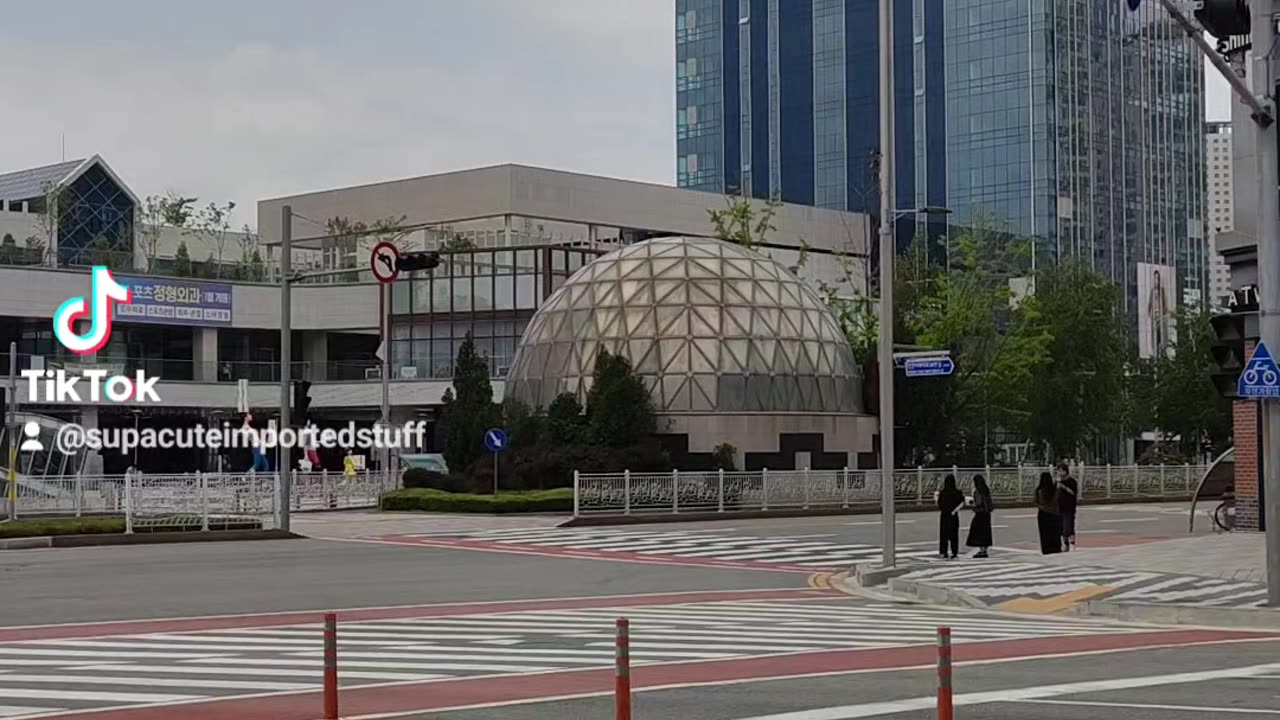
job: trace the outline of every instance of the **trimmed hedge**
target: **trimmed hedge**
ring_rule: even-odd
[[[388,511],[422,511],[429,512],[497,514],[547,512],[567,512],[572,510],[573,496],[571,487],[544,491],[502,493],[497,495],[450,493],[434,489],[415,488],[391,491],[381,496],[380,509]]]

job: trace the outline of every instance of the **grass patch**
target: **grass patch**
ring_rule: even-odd
[[[32,518],[0,523],[0,539],[13,538],[74,535],[120,534],[125,532],[126,522],[124,516],[94,516],[77,518]],[[157,532],[200,532],[202,519],[198,515],[184,516],[165,515],[165,525],[155,526],[141,524],[135,526],[134,532],[138,534]],[[260,530],[263,524],[255,518],[214,516],[209,518],[210,531],[223,530]]]
[[[564,512],[572,510],[573,496],[571,487],[542,491],[505,492],[495,496],[447,492],[435,489],[414,488],[391,491],[381,496],[380,509],[390,511],[411,511],[496,514],[547,512]]]
[[[13,538],[64,535],[124,533],[126,520],[122,517],[101,517],[20,519],[8,522],[0,523],[0,538]]]

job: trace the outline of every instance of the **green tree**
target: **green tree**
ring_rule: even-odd
[[[153,195],[145,197],[138,209],[138,221],[135,232],[138,249],[142,252],[146,265],[146,273],[153,272],[159,248],[159,243],[165,227],[187,228],[193,215],[196,197],[184,197],[171,191],[163,195]]]
[[[978,464],[992,462],[995,440],[1005,433],[1024,434],[1030,411],[1026,397],[1036,368],[1048,359],[1049,336],[1040,325],[1036,305],[1014,296],[1012,288],[1025,274],[1030,243],[982,223],[956,233],[951,242],[950,272],[928,260],[924,238],[918,238],[898,261],[895,274],[895,336],[899,342],[924,349],[949,351],[957,369],[950,377],[906,378],[902,373],[895,374],[896,418],[901,427],[899,461],[914,464],[927,462]]]
[[[483,434],[494,422],[496,415],[487,360],[480,356],[469,334],[459,350],[454,366],[452,396],[445,396],[441,421],[444,437],[444,454],[449,467],[456,471],[463,471],[485,452]]]
[[[634,373],[631,363],[625,356],[612,354],[602,347],[596,358],[593,373],[593,383],[587,399],[586,413],[591,439],[598,444],[615,448],[629,447],[643,443],[658,431],[653,401],[642,380]]]
[[[555,446],[581,445],[586,435],[586,420],[583,408],[576,394],[566,392],[556,396],[548,407],[544,431],[545,443]]]
[[[723,210],[711,209],[707,210],[716,239],[741,245],[748,248],[754,248],[767,241],[768,235],[776,230],[774,220],[777,210],[781,203],[776,201],[756,202],[740,195],[730,195],[725,198],[726,206]]]
[[[542,433],[540,419],[525,402],[513,397],[505,397],[501,405],[502,426],[508,434],[511,450],[532,446],[537,444]]]
[[[206,247],[211,247],[211,260],[216,252],[216,262],[206,263],[208,277],[221,278],[223,274],[223,264],[227,242],[233,234],[230,222],[231,214],[237,204],[229,201],[222,205],[212,202],[191,215],[189,234],[204,239]]]
[[[1215,365],[1211,349],[1215,338],[1208,310],[1184,307],[1178,314],[1177,330],[1170,355],[1156,359],[1152,375],[1152,423],[1165,443],[1171,445],[1184,461],[1197,461],[1205,454],[1225,449],[1232,431],[1231,402],[1220,395],[1210,378]]]
[[[176,249],[174,259],[174,274],[179,277],[193,277],[193,272],[192,263],[187,245],[185,241],[181,241]]]
[[[1035,368],[1029,388],[1029,437],[1049,452],[1048,459],[1073,456],[1087,442],[1120,430],[1124,426],[1127,347],[1126,320],[1121,307],[1121,292],[1112,282],[1077,259],[1064,259],[1052,268],[1037,275],[1033,303],[1039,313],[1038,327],[1052,339],[1048,347],[1050,360]]]

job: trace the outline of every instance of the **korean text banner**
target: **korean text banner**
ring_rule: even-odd
[[[115,309],[117,319],[121,321],[147,323],[230,327],[232,322],[232,285],[224,283],[213,283],[155,278],[119,277],[118,281],[132,291],[132,302],[127,305],[118,305]]]

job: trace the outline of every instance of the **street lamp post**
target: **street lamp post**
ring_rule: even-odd
[[[894,183],[893,32],[892,14],[893,4],[891,0],[879,0],[880,136],[880,182],[881,220],[879,231],[880,283],[879,331],[880,445],[882,520],[882,565],[889,568],[895,565],[896,534],[895,529],[893,468],[894,448],[893,387],[893,262],[895,255],[893,224],[895,204]]]

